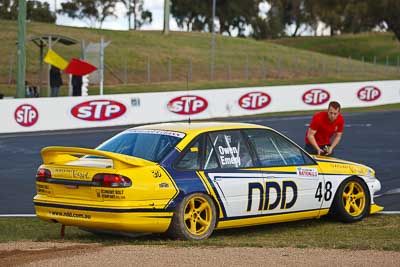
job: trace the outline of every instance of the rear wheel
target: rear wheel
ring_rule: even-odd
[[[168,233],[173,238],[193,240],[200,240],[208,238],[212,233],[215,227],[216,221],[216,209],[213,201],[209,196],[201,193],[196,193],[185,197],[177,207],[174,214]]]
[[[353,222],[358,221],[365,217],[368,213],[370,206],[370,197],[368,188],[365,183],[365,182],[355,176],[344,181],[339,187],[334,200],[333,205],[333,213],[334,217],[344,222]]]

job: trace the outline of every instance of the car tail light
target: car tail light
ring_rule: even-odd
[[[97,174],[93,177],[92,181],[94,186],[109,187],[114,187],[112,188],[119,187],[130,187],[132,184],[131,180],[127,177],[121,175],[101,173],[102,174]]]
[[[47,179],[50,178],[51,178],[51,174],[50,170],[42,168],[39,168],[36,175],[36,181],[41,182],[47,182]]]

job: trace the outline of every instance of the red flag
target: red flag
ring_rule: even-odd
[[[94,71],[98,69],[97,68],[89,63],[79,59],[73,58],[69,63],[67,67],[64,70],[65,73],[81,76],[89,74]]]

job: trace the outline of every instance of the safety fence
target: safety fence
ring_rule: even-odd
[[[126,125],[172,121],[220,118],[225,117],[250,115],[273,112],[325,109],[330,101],[335,100],[340,102],[343,107],[364,107],[395,103],[400,103],[400,80],[395,81],[383,81],[300,85],[201,90],[165,92],[76,97],[11,99],[0,100],[0,126],[0,133],[6,133],[40,131],[100,127]]]

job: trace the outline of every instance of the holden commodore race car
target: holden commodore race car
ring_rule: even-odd
[[[382,188],[372,168],[352,162],[321,156],[311,156],[287,137],[270,128],[258,125],[241,123],[172,123],[141,126],[125,130],[94,149],[67,147],[47,147],[41,150],[43,163],[38,169],[36,179],[37,195],[33,198],[37,216],[44,220],[87,229],[131,233],[166,233],[175,238],[197,240],[208,238],[214,230],[321,217],[329,214],[343,222],[354,222],[383,209],[374,202],[374,193]]]

